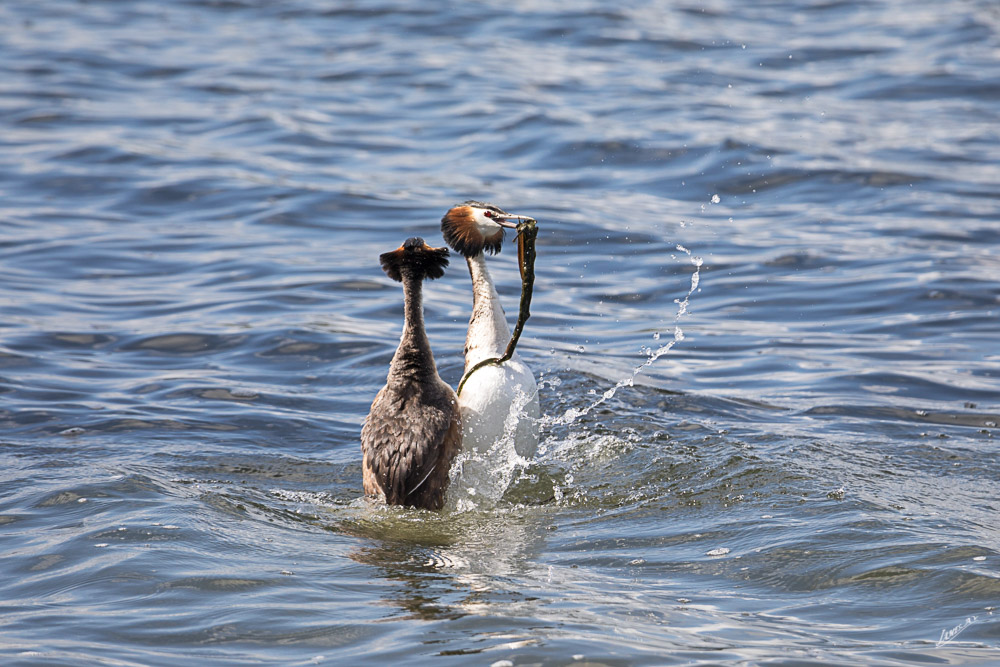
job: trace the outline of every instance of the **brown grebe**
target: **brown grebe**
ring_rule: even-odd
[[[384,498],[387,504],[439,509],[443,506],[452,462],[462,447],[462,422],[455,392],[439,377],[424,327],[422,308],[422,280],[441,278],[448,263],[448,248],[431,248],[421,238],[409,238],[399,249],[380,255],[381,266],[389,277],[402,283],[404,292],[404,328],[398,348],[391,362],[386,384],[376,396],[361,432],[361,440],[364,490],[368,496]]]
[[[511,337],[511,332],[495,286],[486,265],[484,251],[494,254],[500,253],[504,236],[504,228],[517,228],[511,219],[531,219],[526,216],[511,214],[491,204],[475,201],[467,201],[451,208],[442,219],[441,227],[446,243],[466,258],[473,286],[473,305],[465,347],[465,372],[481,360],[502,355]],[[501,438],[513,436],[515,453],[525,458],[533,457],[537,449],[539,408],[537,385],[532,373],[515,351],[510,360],[500,365],[483,366],[468,377],[458,398],[463,420],[463,449],[487,453]]]

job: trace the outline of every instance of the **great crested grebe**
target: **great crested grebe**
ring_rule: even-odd
[[[431,248],[420,238],[409,238],[399,249],[380,255],[381,266],[389,277],[402,283],[404,292],[404,328],[399,345],[392,360],[386,383],[374,400],[361,433],[361,441],[364,491],[369,496],[384,497],[386,504],[438,509],[443,506],[452,462],[462,446],[462,421],[455,391],[439,377],[424,326],[422,308],[422,280],[441,278],[448,263],[448,248]]]
[[[478,361],[503,355],[511,334],[498,294],[486,265],[484,250],[494,255],[501,251],[505,228],[517,228],[511,219],[525,219],[526,216],[511,214],[491,204],[475,201],[467,201],[451,208],[442,219],[441,227],[446,243],[466,258],[473,285],[473,306],[465,346],[465,372],[469,371]],[[533,374],[515,351],[512,357],[501,365],[487,365],[478,369],[468,377],[458,398],[463,422],[463,447],[470,451],[486,452],[516,424],[513,430],[515,452],[524,458],[533,457],[537,448],[539,408],[537,385]]]

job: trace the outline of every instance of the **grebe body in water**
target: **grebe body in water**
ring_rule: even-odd
[[[505,228],[517,227],[509,220],[525,217],[507,213],[493,205],[475,201],[467,201],[450,209],[442,219],[442,232],[447,243],[466,258],[473,286],[473,306],[465,347],[465,372],[484,359],[502,356],[511,337],[511,332],[495,286],[486,264],[484,252],[495,254],[501,250]],[[463,446],[466,450],[486,453],[500,438],[513,434],[515,452],[525,458],[533,457],[537,449],[539,409],[537,385],[532,372],[515,351],[511,359],[500,365],[486,365],[476,370],[466,381],[458,398],[463,420]]]
[[[443,506],[452,462],[462,446],[462,423],[456,393],[439,377],[424,327],[422,308],[422,280],[441,278],[448,263],[448,248],[430,248],[421,238],[410,238],[397,250],[380,255],[381,266],[389,277],[402,283],[404,292],[404,328],[399,345],[391,363],[386,383],[376,396],[361,432],[361,445],[363,456],[363,484],[366,495],[384,498],[387,504],[439,509]]]

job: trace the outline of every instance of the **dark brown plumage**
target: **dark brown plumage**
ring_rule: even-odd
[[[418,238],[410,238],[397,250],[380,255],[380,261],[383,269],[390,278],[402,282],[404,290],[404,332],[391,364],[386,384],[376,396],[361,433],[363,484],[367,496],[384,497],[387,504],[436,509],[443,507],[452,461],[461,449],[462,427],[455,391],[440,379],[424,328],[422,312],[422,280],[441,277],[448,262],[448,249],[431,248]]]
[[[383,270],[390,278],[398,282],[402,281],[402,272],[405,266],[427,279],[436,279],[444,276],[444,269],[449,263],[448,257],[449,253],[447,248],[430,248],[420,237],[413,237],[404,242],[400,248],[380,255],[380,263]]]

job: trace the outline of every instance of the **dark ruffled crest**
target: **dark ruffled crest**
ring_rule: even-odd
[[[404,242],[398,249],[380,255],[380,263],[383,270],[391,279],[401,282],[406,272],[412,272],[415,277],[421,280],[428,279],[436,279],[443,276],[445,267],[449,264],[449,252],[447,248],[433,248],[427,245],[422,238],[414,237]]]

